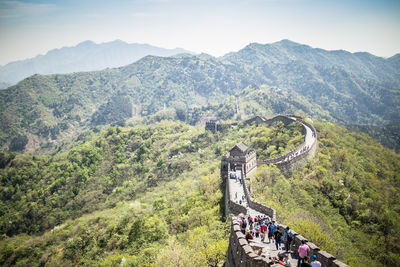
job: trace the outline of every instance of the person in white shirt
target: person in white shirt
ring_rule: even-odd
[[[284,266],[287,267],[291,267],[291,262],[289,258],[289,253],[286,253],[283,260],[285,264]]]

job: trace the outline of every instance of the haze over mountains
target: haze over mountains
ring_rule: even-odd
[[[261,114],[293,113],[304,114],[313,118],[346,124],[368,124],[381,125],[400,122],[400,56],[396,55],[388,59],[377,57],[367,53],[351,53],[344,51],[328,51],[311,47],[285,40],[271,44],[251,44],[239,51],[230,53],[219,59],[206,54],[165,57],[148,56],[127,66],[99,71],[59,75],[34,75],[7,89],[0,92],[0,123],[1,127],[0,140],[1,150],[32,151],[41,151],[45,148],[59,146],[80,135],[84,130],[93,129],[98,126],[121,122],[131,118],[150,115],[169,108],[176,111],[178,118],[195,124],[204,116],[217,114],[227,119],[235,117],[232,96],[238,94],[244,110],[244,115]]]
[[[48,52],[44,55],[39,55],[33,58],[12,62],[0,67],[0,88],[4,88],[34,74],[44,74],[67,73],[82,71],[88,71],[99,70],[107,68],[118,67],[129,64],[147,55],[164,56],[169,56],[181,53],[191,53],[181,48],[171,49],[166,49],[146,44],[127,43],[120,40],[116,40],[111,42],[97,44],[91,41],[85,41],[73,47],[65,47],[58,49],[54,49]]]

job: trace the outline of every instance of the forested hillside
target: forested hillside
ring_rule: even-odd
[[[321,49],[316,49],[286,40],[275,43],[263,45],[254,43],[237,52],[226,55],[224,59],[240,67],[249,75],[249,79],[258,84],[264,83],[277,86],[290,92],[296,92],[314,104],[321,106],[326,110],[339,122],[356,122],[360,124],[372,123],[377,124],[399,120],[400,71],[398,67],[399,61],[398,57],[387,59],[377,57],[367,53],[350,53],[346,51],[328,51]]]
[[[0,163],[1,198],[0,213],[0,265],[59,265],[118,266],[121,262],[141,266],[174,266],[178,265],[217,266],[225,260],[230,226],[222,221],[224,185],[220,178],[220,161],[222,154],[237,142],[246,139],[261,157],[273,157],[289,151],[303,141],[298,125],[266,127],[231,128],[214,135],[200,128],[177,122],[163,121],[134,127],[110,127],[94,136],[91,140],[67,152],[52,156],[36,156],[12,153],[2,153]],[[292,177],[286,180],[275,167],[260,167],[258,172],[252,179],[252,194],[260,201],[276,208],[279,219],[352,266],[373,266],[377,263],[392,267],[399,255],[399,189],[400,156],[380,145],[367,135],[349,131],[342,127],[329,123],[314,123],[320,135],[318,155]]]
[[[175,109],[179,119],[194,124],[201,120],[197,111],[217,109],[220,104],[225,105],[235,93],[250,100],[248,104],[242,103],[244,115],[252,115],[256,111],[266,115],[281,113],[292,113],[305,114],[313,118],[346,124],[361,124],[384,125],[390,123],[398,123],[400,111],[400,80],[398,56],[386,59],[363,53],[350,53],[343,51],[325,51],[285,40],[269,45],[251,44],[239,51],[217,58],[203,54],[196,56],[187,55],[167,58],[149,56],[124,67],[95,72],[77,73],[66,75],[32,76],[5,90],[0,91],[0,145],[3,151],[31,151],[39,154],[62,149],[71,142],[104,125],[117,123],[121,124],[125,120],[149,115],[165,109]]]
[[[245,128],[241,131],[229,130],[223,136],[215,136],[203,129],[181,123],[165,122],[133,127],[110,127],[86,143],[68,152],[53,157],[10,154],[1,154],[0,167],[1,186],[0,191],[0,233],[4,236],[0,242],[0,264],[22,266],[28,262],[33,265],[46,264],[73,264],[104,265],[119,264],[123,258],[129,263],[145,266],[176,263],[185,264],[191,263],[195,266],[216,265],[224,261],[228,243],[229,226],[221,220],[223,208],[223,187],[219,175],[219,163],[222,153],[249,134],[259,139],[261,145],[268,138],[275,149],[269,153],[284,153],[292,149],[300,142],[302,136],[296,125],[287,129],[282,124],[266,129]]]
[[[374,138],[378,140],[385,146],[389,148],[394,149],[398,154],[400,151],[400,123],[394,123],[392,124],[388,124],[384,126],[362,125],[349,125],[350,128],[356,130],[364,132],[368,134]]]

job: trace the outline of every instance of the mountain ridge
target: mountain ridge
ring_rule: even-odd
[[[66,136],[76,137],[97,127],[157,113],[165,108],[174,108],[182,121],[190,117],[191,123],[196,124],[202,109],[222,113],[217,107],[221,104],[226,114],[236,110],[230,105],[223,105],[224,101],[248,88],[246,94],[253,95],[250,101],[254,107],[245,107],[248,116],[257,114],[297,113],[323,120],[327,120],[343,124],[366,124],[383,125],[400,121],[400,85],[399,70],[394,68],[392,61],[379,58],[376,62],[369,56],[365,58],[351,54],[331,52],[288,41],[284,41],[278,44],[252,44],[235,53],[230,53],[223,57],[217,58],[207,54],[166,57],[146,56],[135,62],[122,67],[105,69],[101,71],[83,72],[68,74],[34,75],[7,89],[0,91],[0,145],[5,152],[11,147],[25,149],[24,143],[29,150],[45,144],[60,146]],[[383,77],[378,73],[371,75],[378,67],[387,73]],[[256,94],[263,88],[270,88],[267,94]],[[208,109],[209,104],[215,108]]]
[[[284,63],[288,63],[292,60],[298,60],[306,62],[328,66],[337,66],[344,67],[347,71],[351,71],[355,73],[362,74],[365,76],[371,76],[371,73],[366,74],[364,70],[352,67],[348,64],[343,65],[344,61],[340,62],[334,55],[346,56],[350,63],[355,64],[353,63],[361,64],[365,69],[365,65],[370,64],[371,60],[376,60],[381,64],[385,62],[390,62],[391,65],[393,60],[389,60],[392,58],[398,58],[397,54],[390,58],[385,58],[373,55],[367,52],[356,52],[352,53],[345,50],[327,50],[319,48],[313,48],[307,45],[301,44],[285,39],[274,43],[268,44],[251,43],[236,53],[229,53],[222,57],[225,59],[229,59],[229,55],[235,54],[239,54],[253,50],[262,51],[264,55]],[[397,78],[400,78],[400,71],[393,66],[388,66],[390,70],[396,72]],[[274,58],[274,54],[280,50],[281,57],[277,58]],[[375,70],[379,70],[380,75],[384,74],[384,71],[375,68]],[[287,57],[289,51],[293,57]],[[376,78],[379,76],[374,76],[372,77]]]
[[[9,84],[13,84],[28,76],[35,74],[44,74],[69,73],[83,71],[93,71],[108,68],[118,67],[129,64],[149,54],[153,54],[161,56],[170,56],[181,53],[193,53],[182,48],[166,49],[146,44],[128,43],[118,40],[97,44],[92,41],[88,40],[80,43],[75,46],[69,46],[53,49],[42,55],[38,55],[32,58],[10,62],[0,67],[0,82],[5,82]]]

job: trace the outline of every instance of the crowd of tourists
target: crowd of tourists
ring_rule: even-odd
[[[260,215],[253,218],[249,215],[247,216],[241,216],[239,220],[240,225],[242,233],[244,234],[247,241],[251,240],[255,238],[260,238],[261,242],[269,243],[274,242],[277,250],[283,249],[289,253],[293,239],[293,234],[292,230],[288,226],[284,231],[279,228],[274,220],[267,216]],[[265,241],[268,239],[268,242]]]
[[[290,153],[287,155],[286,156],[283,160],[283,162],[289,161],[298,156],[302,154],[308,150],[309,150],[310,146],[308,145],[306,146],[304,146],[301,150],[294,152]]]
[[[292,266],[289,254],[294,252],[291,248],[294,238],[294,232],[288,227],[285,229],[281,229],[274,220],[269,217],[264,215],[260,215],[253,217],[249,215],[245,216],[243,215],[239,217],[239,221],[241,232],[245,235],[245,239],[249,242],[256,239],[263,243],[274,244],[277,251],[282,250],[282,253],[278,253],[278,257],[270,257],[269,259],[271,264],[279,264],[285,266]],[[303,240],[297,251],[298,261],[297,267],[321,267],[321,263],[317,259],[316,255],[312,255],[312,262],[308,257],[310,250],[310,248]],[[258,252],[259,255],[263,257],[261,248]]]

